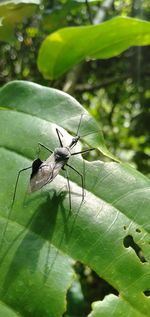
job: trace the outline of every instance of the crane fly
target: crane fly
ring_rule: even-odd
[[[95,148],[92,148],[77,152],[71,152],[76,145],[80,139],[79,132],[80,127],[83,114],[81,114],[80,120],[78,126],[76,136],[72,137],[71,143],[67,146],[63,146],[62,137],[61,139],[62,134],[56,127],[56,131],[60,145],[60,146],[53,151],[43,144],[38,142],[38,145],[42,147],[52,154],[48,158],[43,161],[39,158],[34,160],[31,166],[21,169],[18,173],[15,185],[13,197],[11,206],[10,210],[4,230],[3,235],[3,239],[5,235],[12,210],[14,205],[19,178],[22,172],[32,168],[30,179],[29,190],[30,194],[31,193],[39,190],[47,184],[52,182],[59,173],[61,169],[65,171],[68,185],[69,195],[69,205],[71,211],[71,196],[69,179],[68,172],[68,168],[72,169],[75,172],[79,175],[81,179],[82,189],[82,202],[84,199],[84,183],[83,176],[81,173],[68,163],[70,157],[73,156],[95,150]]]

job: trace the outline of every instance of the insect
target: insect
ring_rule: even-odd
[[[46,185],[54,180],[54,179],[59,173],[62,168],[66,173],[66,177],[68,185],[69,195],[69,199],[70,211],[71,209],[71,196],[69,179],[68,174],[68,167],[74,171],[79,175],[81,179],[82,191],[82,202],[84,199],[84,186],[83,175],[72,166],[68,162],[70,157],[79,154],[85,153],[93,150],[96,148],[92,148],[78,152],[72,152],[72,150],[78,142],[80,138],[79,131],[83,114],[82,113],[78,126],[76,136],[72,138],[71,142],[68,146],[64,146],[61,138],[62,134],[56,127],[56,131],[60,145],[60,146],[53,151],[43,144],[39,143],[37,144],[45,149],[52,154],[44,161],[43,161],[38,158],[33,161],[32,166],[27,167],[22,169],[18,172],[17,178],[15,186],[11,210],[14,204],[16,193],[18,183],[19,179],[21,173],[31,168],[32,170],[30,178],[29,192],[33,192],[37,191]]]
[[[73,156],[95,150],[95,148],[88,149],[78,152],[71,152],[76,145],[80,139],[79,132],[80,127],[83,114],[81,114],[80,120],[78,126],[76,135],[72,139],[68,146],[63,146],[62,137],[61,139],[62,134],[56,127],[56,131],[60,145],[60,146],[53,151],[43,144],[38,142],[38,145],[42,147],[52,154],[44,161],[39,158],[34,160],[31,166],[23,168],[18,172],[14,190],[14,192],[11,206],[5,227],[3,232],[3,236],[2,241],[5,235],[12,210],[14,205],[16,194],[18,184],[21,173],[29,169],[32,169],[30,179],[29,192],[34,192],[40,190],[44,186],[53,181],[54,179],[59,173],[62,168],[66,173],[66,177],[68,185],[69,195],[69,200],[70,212],[71,210],[71,195],[68,171],[67,169],[69,168],[76,172],[80,176],[81,180],[82,190],[82,202],[84,199],[84,186],[83,175],[72,166],[68,162],[70,157]]]

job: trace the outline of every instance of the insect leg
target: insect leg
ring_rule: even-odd
[[[56,128],[56,132],[60,143],[60,146],[63,147],[63,145],[60,135],[62,136],[61,132]]]
[[[91,149],[84,150],[79,152],[71,153],[71,156],[74,155],[80,154],[92,151],[93,150],[95,150],[95,148],[91,148]]]
[[[48,151],[52,153],[54,152],[43,144],[39,142],[38,143],[38,155],[39,157],[40,147],[40,146],[47,150]]]
[[[84,199],[84,182],[83,175],[73,167],[71,165],[67,164],[65,165],[69,167],[76,172],[81,178],[82,188],[82,202]]]
[[[16,181],[15,186],[13,197],[11,208],[12,211],[14,203],[15,200],[17,187],[20,175],[22,172],[27,170],[33,167],[31,166],[24,168],[19,171],[17,177]]]
[[[18,172],[16,181],[13,195],[12,202],[8,216],[5,226],[2,237],[1,244],[4,239],[7,229],[7,228],[9,221],[13,208],[15,200],[17,187],[19,179],[21,172],[25,171],[33,167],[32,166],[28,167],[22,169]]]
[[[69,209],[71,212],[71,193],[70,184],[68,172],[67,168],[63,168],[64,172],[65,171],[67,181],[69,196]]]

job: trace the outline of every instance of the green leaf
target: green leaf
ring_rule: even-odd
[[[131,306],[123,299],[111,294],[111,295],[106,296],[106,298],[102,301],[97,302],[93,303],[92,308],[93,306],[93,312],[88,315],[88,317],[100,317],[98,316],[104,317],[108,317],[110,314],[110,310],[111,312],[111,316],[114,317],[127,317],[125,316],[132,317],[141,317],[145,316],[143,314],[139,312]]]
[[[140,20],[131,18],[118,17],[97,25],[92,26],[70,27],[61,29],[47,36],[41,45],[38,56],[38,68],[45,78],[53,79],[58,77],[75,65],[86,58],[95,59],[104,59],[116,56],[118,55],[131,46],[146,45],[150,44],[150,22]]]
[[[24,19],[31,16],[34,12],[37,7],[40,3],[40,0],[1,0],[0,7],[0,40],[3,41],[8,42],[12,42],[15,38],[14,34],[14,30],[16,26],[17,23],[22,23]]]
[[[63,141],[69,143],[71,136],[61,126],[72,132],[76,132],[80,116],[85,111],[78,102],[68,95],[56,90],[25,82],[13,82],[3,87],[0,92],[1,101],[0,120],[1,131],[0,146],[0,207],[0,243],[0,291],[1,301],[24,316],[60,316],[66,309],[66,293],[72,281],[73,275],[71,264],[75,260],[81,261],[93,269],[119,292],[119,302],[120,308],[114,316],[118,317],[121,309],[126,312],[126,307],[138,313],[134,316],[149,316],[150,306],[148,295],[150,280],[150,223],[149,219],[150,205],[150,181],[144,176],[128,165],[116,163],[92,162],[83,161],[81,157],[73,157],[70,162],[81,174],[84,170],[85,184],[85,201],[82,202],[81,178],[73,171],[69,171],[71,191],[72,211],[69,210],[69,203],[67,185],[63,172],[40,191],[31,194],[27,193],[30,171],[22,173],[19,182],[14,207],[10,214],[10,210],[17,173],[20,169],[31,165],[31,159],[34,160],[38,141],[53,149],[59,145],[55,130],[56,124],[60,124],[59,128],[63,135]],[[81,132],[93,132],[92,118],[86,113],[81,126]],[[108,311],[112,314],[112,304],[107,303]],[[8,214],[10,219],[6,228]],[[49,156],[45,152],[40,155]],[[106,304],[106,298],[101,304]]]
[[[32,114],[32,116],[40,118],[52,123],[55,123],[59,125],[63,128],[74,134],[76,134],[81,115],[83,113],[83,117],[82,124],[80,130],[80,134],[85,143],[92,147],[98,148],[102,153],[110,157],[114,157],[109,152],[106,147],[104,140],[102,131],[100,125],[93,119],[89,117],[88,112],[84,110],[80,104],[72,97],[65,93],[52,88],[43,87],[39,85],[22,81],[14,81],[1,89],[1,106],[7,108],[11,109],[28,114]],[[34,138],[36,138],[36,145],[39,140],[37,134],[37,129],[35,126]],[[47,143],[49,143],[49,140],[47,136]]]

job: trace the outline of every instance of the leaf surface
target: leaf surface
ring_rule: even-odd
[[[70,164],[80,172],[85,174],[85,200],[82,204],[82,197],[81,178],[73,171],[69,170],[71,191],[72,211],[69,210],[69,204],[67,184],[63,171],[54,180],[40,191],[32,194],[27,193],[30,171],[22,173],[18,184],[14,208],[9,215],[17,173],[20,169],[31,165],[31,161],[36,157],[36,149],[38,140],[53,149],[59,145],[55,129],[57,124],[63,135],[63,141],[68,144],[72,138],[67,131],[76,133],[80,117],[84,110],[73,98],[56,90],[24,82],[14,82],[3,87],[0,93],[1,106],[0,115],[1,136],[0,141],[0,173],[1,177],[0,206],[0,232],[1,236],[0,257],[1,261],[0,272],[0,291],[1,301],[23,316],[61,316],[66,309],[66,293],[72,282],[73,276],[72,264],[74,260],[80,261],[93,269],[119,292],[119,298],[115,298],[120,308],[112,313],[112,303],[107,302],[107,309],[116,317],[121,309],[125,312],[127,307],[132,312],[136,311],[135,317],[149,316],[150,306],[148,295],[150,280],[150,269],[149,265],[150,257],[150,181],[144,176],[128,165],[113,162],[107,163],[98,161],[92,162],[83,161],[81,156],[71,158]],[[93,120],[86,112],[81,127],[81,132],[93,132]],[[96,132],[93,136],[94,146],[98,141]],[[99,307],[99,314],[105,304],[106,298]],[[46,158],[49,154],[45,152],[40,154]],[[95,307],[91,316],[97,316]],[[8,214],[10,219],[5,231]],[[140,258],[137,249],[143,254]]]

